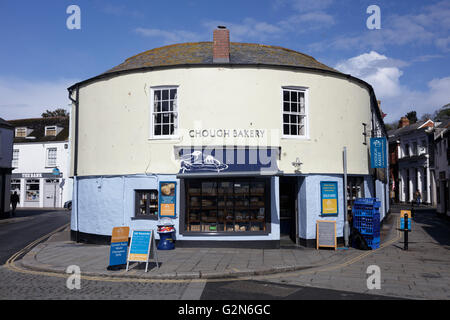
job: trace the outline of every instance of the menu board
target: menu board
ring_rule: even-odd
[[[129,231],[129,227],[114,227],[112,233],[110,249],[110,259],[109,266],[125,265],[127,257],[128,241]]]
[[[335,251],[337,246],[336,229],[336,221],[328,221],[324,220],[322,221],[317,221],[316,232],[316,249],[319,249],[319,247],[331,247],[335,249]]]

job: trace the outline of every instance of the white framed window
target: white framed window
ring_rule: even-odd
[[[57,134],[57,127],[55,126],[46,126],[45,129],[45,136],[56,136]]]
[[[165,86],[163,87],[153,87],[151,90],[151,132],[150,137],[155,139],[164,138],[176,138],[178,134],[178,86]]]
[[[19,149],[13,149],[12,166],[14,168],[18,168],[19,158]]]
[[[285,138],[308,138],[308,88],[292,87],[282,87],[282,136]]]
[[[57,148],[48,148],[47,151],[46,163],[46,167],[56,167],[57,157]]]
[[[18,137],[26,137],[27,135],[27,128],[25,127],[17,127],[19,128],[15,128],[15,136]]]

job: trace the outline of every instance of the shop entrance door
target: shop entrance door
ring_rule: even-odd
[[[279,189],[280,195],[280,235],[282,244],[295,244],[298,237],[297,216],[298,218],[297,209],[298,208],[297,201],[297,194],[298,186],[297,182],[298,178],[296,177],[280,177],[280,185]]]
[[[49,208],[55,208],[60,206],[59,185],[59,180],[57,179],[46,179],[44,185],[44,201],[43,206]]]

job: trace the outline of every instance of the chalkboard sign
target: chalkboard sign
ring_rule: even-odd
[[[337,246],[336,229],[336,221],[329,221],[324,220],[320,221],[317,221],[316,230],[316,244],[316,248],[319,249],[319,247],[331,247],[335,249],[335,251]]]

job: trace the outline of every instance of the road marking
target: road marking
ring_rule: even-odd
[[[81,279],[90,281],[111,282],[127,282],[150,283],[191,283],[214,282],[239,281],[248,280],[258,278],[270,279],[271,278],[280,277],[280,273],[275,273],[277,274],[258,276],[252,275],[233,278],[211,279],[152,279],[130,278],[125,278],[105,276],[93,276],[81,275]],[[20,268],[15,263],[15,259],[27,250],[31,250],[34,244],[36,244],[48,237],[62,230],[70,224],[66,224],[65,226],[61,227],[45,236],[44,236],[30,244],[15,254],[5,263],[5,267],[13,271],[22,273],[55,277],[66,278],[71,275],[66,274],[46,271],[37,271]],[[350,260],[340,264],[328,267],[300,271],[286,272],[290,275],[301,275],[329,271],[345,267],[357,262],[365,257],[386,247],[397,241],[401,238],[400,231],[397,230],[397,237],[394,238],[382,244],[378,249],[368,251],[355,257]],[[399,228],[399,220],[397,220],[397,225]]]

